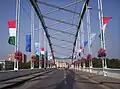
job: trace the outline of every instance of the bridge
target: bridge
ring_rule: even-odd
[[[107,2],[108,1],[98,0],[94,1],[90,0],[12,0],[7,2],[16,5],[15,15],[10,14],[11,17],[8,19],[8,23],[9,35],[8,42],[10,49],[6,48],[4,49],[11,52],[8,56],[8,60],[0,60],[0,89],[120,89],[120,69],[119,65],[113,63],[120,62],[120,60],[115,61],[111,64],[117,65],[119,68],[109,68],[110,61],[107,57],[111,56],[109,49],[111,46],[107,47],[108,43],[107,43],[110,36],[105,36],[107,35],[105,29],[110,26],[108,22],[113,18],[104,16],[104,10],[105,6],[103,6],[103,2]],[[3,0],[4,10],[6,5],[7,4]],[[98,61],[101,64],[96,65]],[[10,6],[10,8],[15,8]],[[92,25],[94,21],[94,26]],[[15,18],[11,20],[11,18]],[[98,29],[96,30],[93,29]]]

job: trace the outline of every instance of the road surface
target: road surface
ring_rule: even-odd
[[[111,88],[107,88],[106,86],[101,85],[101,84],[94,81],[92,81],[86,78],[82,75],[78,74],[71,70],[65,69],[59,69],[55,71],[49,73],[35,78],[28,81],[23,84],[20,85],[13,88],[11,89],[109,89]]]

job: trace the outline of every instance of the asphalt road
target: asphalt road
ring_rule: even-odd
[[[100,85],[100,84],[90,80],[81,75],[77,74],[74,72],[70,70],[62,69],[57,69],[59,70],[55,71],[49,73],[42,76],[40,76],[26,82],[25,83],[11,89],[109,89],[105,87]]]

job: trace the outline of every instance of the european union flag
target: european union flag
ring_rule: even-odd
[[[31,52],[31,35],[26,35],[26,49],[25,47],[26,51],[27,52]]]
[[[84,49],[85,47],[88,43],[88,41],[84,41]]]

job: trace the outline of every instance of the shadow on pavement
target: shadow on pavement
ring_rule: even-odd
[[[85,81],[75,80],[76,82],[83,83],[94,84],[100,84],[98,83],[94,83],[89,81]]]

